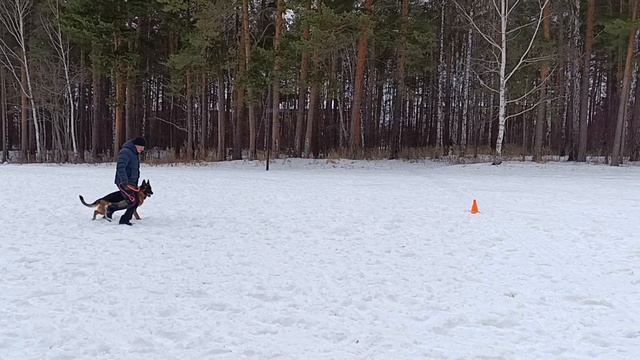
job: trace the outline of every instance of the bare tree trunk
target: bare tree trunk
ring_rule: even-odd
[[[187,102],[186,106],[187,136],[187,141],[186,158],[188,162],[193,160],[194,130],[193,121],[193,107],[192,84],[192,75],[191,70],[187,70],[186,77],[186,98]]]
[[[399,57],[398,61],[397,78],[397,92],[395,98],[394,115],[392,119],[392,126],[390,138],[391,149],[390,158],[393,159],[397,159],[400,149],[400,144],[401,140],[400,135],[400,128],[404,118],[403,113],[406,92],[405,81],[406,49],[406,39],[408,28],[409,0],[402,0],[401,5],[401,43],[399,44],[398,53]]]
[[[323,101],[322,97],[323,93],[322,88],[320,88],[317,94],[317,98],[315,102],[315,107],[313,111],[315,112],[315,120],[313,124],[313,134],[311,144],[311,148],[313,155],[314,159],[318,159],[320,152],[320,136],[319,138],[320,130],[319,132],[321,126],[324,126],[323,122],[324,114],[320,111]]]
[[[622,151],[622,138],[628,99],[630,90],[633,66],[633,58],[635,51],[635,39],[638,26],[635,22],[637,16],[638,0],[632,0],[631,7],[632,22],[633,24],[630,30],[627,51],[622,87],[618,107],[617,119],[611,161],[611,166],[618,166],[622,161],[621,157]]]
[[[600,89],[604,88],[603,84],[605,84],[604,78],[605,70],[596,68],[595,74],[593,75],[593,79],[594,83],[590,92],[590,102],[588,118],[592,120],[593,130],[589,132],[589,136],[594,139],[601,139],[605,138],[600,130],[599,122],[593,120],[596,113],[596,104],[602,104],[602,94]],[[599,143],[596,141],[592,141],[592,146]]]
[[[241,138],[242,120],[244,117],[244,105],[245,93],[244,88],[241,84],[235,83],[235,100],[234,107],[235,105],[235,110],[232,116],[233,149],[232,154],[232,160],[242,160],[242,147]],[[245,65],[241,65],[242,68]]]
[[[589,89],[590,71],[590,66],[593,43],[594,36],[595,12],[595,0],[589,0],[588,4],[586,24],[585,45],[585,50],[583,60],[583,69],[581,90],[580,111],[580,120],[579,142],[578,155],[576,160],[582,162],[586,161],[586,157],[588,134],[588,112],[589,106],[588,102],[590,93]]]
[[[256,157],[256,126],[254,96],[252,85],[248,83],[247,88],[247,102],[249,122],[249,160],[254,160]],[[242,10],[243,14],[242,19],[242,42],[244,46],[243,50],[244,52],[245,69],[248,73],[250,69],[251,51],[251,42],[249,22],[249,0],[243,0],[242,5]]]
[[[580,114],[581,86],[580,76],[581,60],[579,44],[580,40],[580,4],[581,0],[575,0],[574,11],[574,20],[573,35],[572,37],[574,41],[573,48],[573,55],[572,72],[573,84],[572,103],[573,107],[571,121],[571,145],[569,153],[569,160],[577,160],[578,155],[579,137]]]
[[[62,138],[62,130],[60,125],[62,121],[59,119],[58,115],[53,115],[52,119],[53,123],[51,131],[52,143],[52,151],[54,155],[54,161],[60,163],[63,159],[62,155],[64,151],[63,147]]]
[[[127,140],[131,139],[135,137],[135,123],[134,119],[135,117],[134,113],[135,107],[134,103],[135,101],[135,87],[133,79],[130,73],[127,76],[125,92],[125,137]]]
[[[79,95],[78,102],[78,125],[77,129],[78,145],[78,161],[85,162],[86,138],[86,126],[87,122],[86,99],[85,59],[85,55],[84,50],[80,50],[80,74],[77,86]]]
[[[28,91],[30,95],[29,99],[34,127],[35,132],[36,148],[36,161],[41,162],[44,160],[44,151],[46,150],[43,145],[43,142],[40,135],[40,126],[37,114],[37,110],[34,97],[33,92],[31,79],[30,72],[27,60],[26,51],[26,47],[23,51],[23,56],[25,67],[25,72]]]
[[[507,101],[506,97],[507,85],[506,72],[507,50],[507,11],[506,0],[501,0],[501,13],[500,11],[501,28],[500,32],[501,36],[501,44],[500,42],[501,55],[499,71],[499,103],[498,126],[498,134],[496,142],[496,154],[497,158],[496,163],[501,162],[502,152],[502,145],[505,131],[506,117],[506,111]]]
[[[263,123],[264,121],[265,127],[263,133],[263,148],[266,155],[266,169],[268,172],[270,158],[271,144],[271,132],[272,126],[271,122],[272,118],[272,114],[271,113],[273,96],[272,95],[272,87],[267,85],[267,89],[262,118]],[[263,2],[266,0],[262,0]]]
[[[438,69],[437,80],[438,84],[437,107],[436,134],[436,152],[438,156],[443,155],[443,138],[444,116],[444,90],[446,76],[445,71],[446,66],[444,59],[444,35],[445,13],[445,6],[446,0],[441,0],[440,39]]]
[[[280,46],[283,28],[284,0],[276,0],[277,4],[275,23],[274,50],[275,54],[273,81],[272,125],[272,148],[273,158],[278,158],[280,150],[280,126],[279,109],[280,101]]]
[[[301,157],[304,139],[304,119],[306,103],[307,83],[307,79],[309,63],[309,55],[307,51],[303,50],[301,62],[301,66],[299,84],[298,105],[296,121],[296,128],[294,144],[294,148],[295,156]],[[306,25],[303,34],[304,40],[308,40],[310,36],[310,27]],[[309,1],[307,5],[307,10],[311,9],[311,1]]]
[[[351,136],[351,152],[352,156],[356,156],[362,151],[361,116],[361,108],[364,83],[364,77],[366,62],[366,58],[368,47],[368,25],[363,25],[358,43],[358,48],[356,69],[354,89],[354,95],[352,109]],[[365,14],[370,15],[373,5],[373,0],[365,0],[364,5]]]
[[[300,80],[299,87],[298,106],[296,118],[295,147],[294,146],[295,155],[299,157],[301,156],[304,139],[303,135],[304,133],[304,126],[307,91],[307,87],[306,80],[308,68],[309,57],[307,54],[303,54],[301,66]]]
[[[473,133],[472,131],[473,137],[473,157],[477,159],[478,153],[478,149],[481,139],[480,139],[483,121],[480,121],[481,116],[481,112],[479,106],[475,106],[473,110]],[[478,89],[474,89],[473,95],[474,103],[477,101],[483,101],[484,97],[479,91]]]
[[[309,110],[306,129],[304,151],[304,157],[307,158],[310,156],[312,149],[314,133],[314,122],[318,121],[317,118],[317,113],[318,103],[317,105],[319,94],[319,85],[316,81],[312,81],[311,85],[309,103]],[[312,69],[316,70],[317,62],[317,51],[314,51],[312,63]]]
[[[26,93],[23,90],[21,93],[21,147],[22,161],[27,163],[29,152],[29,138],[28,107],[28,98]],[[23,67],[22,72],[22,88],[26,82],[26,74]]]
[[[467,141],[467,128],[469,113],[469,101],[471,85],[470,79],[471,67],[471,61],[473,41],[473,32],[472,28],[469,28],[467,34],[467,45],[465,59],[464,81],[462,117],[461,137],[460,144],[460,155],[464,156],[466,151]],[[470,14],[473,18],[473,7]]]
[[[563,145],[564,153],[570,160],[570,156],[572,145],[572,122],[571,117],[573,108],[571,98],[572,94],[571,89],[574,79],[574,75],[571,68],[571,50],[568,45],[568,50],[566,53],[565,67],[566,79],[563,87],[563,91],[566,100],[564,106],[562,117],[564,120],[563,133],[564,143]],[[566,41],[570,42],[570,38]]]
[[[92,161],[96,162],[97,160],[98,149],[100,146],[100,130],[102,123],[101,99],[102,93],[101,75],[99,73],[96,56],[94,55],[92,67],[92,80],[93,92],[92,96],[93,104],[93,113],[92,134],[91,155]]]
[[[630,161],[636,161],[640,160],[640,136],[639,132],[640,128],[640,81],[636,80],[635,82],[634,99],[634,104],[630,127],[629,136],[629,151]]]
[[[546,81],[549,76],[550,72],[549,64],[546,61],[540,69],[540,79],[541,83],[540,96],[540,104],[538,108],[535,131],[535,139],[533,160],[538,162],[542,161],[542,149],[545,136],[544,128],[546,117],[546,110],[544,102],[546,97]],[[544,38],[547,43],[550,43],[551,39],[551,28],[550,30],[551,13],[550,4],[547,4],[544,9],[544,13],[543,28]]]
[[[118,62],[114,65],[115,77],[115,90],[116,94],[115,105],[115,142],[113,145],[113,151],[114,157],[118,154],[120,147],[126,142],[126,122],[125,115],[127,76],[124,68],[124,64]],[[115,36],[114,41],[114,47],[118,52],[123,46],[124,40],[119,36]]]
[[[225,84],[224,80],[223,75],[219,75],[218,80],[217,98],[218,120],[218,161],[224,161],[226,157],[225,150],[225,117],[226,119],[225,110]]]
[[[338,148],[342,150],[349,145],[347,143],[348,136],[346,128],[347,124],[344,117],[345,113],[344,105],[345,93],[345,85],[341,83],[340,88],[340,94],[338,94],[338,122],[337,126],[338,144]],[[347,74],[348,68],[345,64],[346,59],[342,59],[340,68],[341,74],[343,79],[350,78],[350,74]],[[331,60],[331,74],[334,74],[337,66],[337,57],[334,53]],[[333,85],[335,79],[335,75],[330,75],[330,81]],[[315,56],[316,52],[314,52],[314,62],[316,61]]]
[[[209,130],[208,122],[209,120],[208,88],[208,83],[206,74],[202,72],[201,77],[201,90],[200,121],[201,125],[200,128],[199,151],[201,160],[206,160],[206,144],[207,134]]]
[[[0,164],[8,161],[8,150],[7,141],[8,137],[7,116],[6,108],[7,106],[7,96],[5,78],[5,73],[4,68],[0,67],[0,135],[2,138],[2,147],[0,155]]]
[[[565,156],[564,143],[564,127],[566,108],[568,107],[566,77],[565,67],[568,62],[567,54],[568,52],[564,35],[564,31],[558,31],[556,43],[558,44],[557,51],[557,66],[558,70],[554,85],[557,90],[558,97],[561,101],[554,115],[549,116],[551,136],[550,139],[550,146],[553,151],[558,152],[560,156]],[[565,23],[564,17],[559,17],[558,22],[559,29],[565,29]]]
[[[121,69],[116,69],[115,80],[116,91],[115,118],[115,142],[113,145],[113,151],[114,155],[117,154],[120,148],[126,142],[126,130],[124,118],[124,112],[126,92],[125,77]]]
[[[160,126],[158,118],[163,110],[164,104],[160,102],[165,98],[162,88],[162,82],[161,77],[157,77],[157,78],[149,82],[149,102],[147,103],[148,113],[148,127],[146,131],[151,141],[156,144],[162,144],[163,140],[159,130]],[[150,105],[153,101],[153,106]]]
[[[364,124],[363,145],[364,149],[377,147],[379,145],[375,140],[374,130],[375,126],[375,107],[374,103],[375,99],[375,95],[374,91],[377,77],[376,74],[376,70],[374,66],[368,66],[368,72],[365,93],[366,93],[365,100],[366,98],[365,104],[366,112],[365,110]],[[370,46],[370,52],[374,58],[375,56],[375,46]],[[334,94],[332,92],[332,98],[335,98]]]
[[[534,152],[533,161],[541,162],[543,158],[543,153],[542,149],[545,136],[544,127],[546,120],[546,107],[544,103],[544,100],[546,96],[546,85],[543,84],[540,90],[540,104],[537,110],[537,115],[535,129],[535,135]],[[549,75],[549,70],[547,67],[543,67],[540,72],[541,79],[546,79]]]
[[[257,136],[256,115],[255,107],[255,95],[253,90],[250,84],[247,89],[248,97],[247,101],[249,126],[249,160],[255,160],[257,156],[257,150],[256,146]]]
[[[338,102],[338,125],[337,123],[338,129],[338,149],[344,149],[346,145],[345,145],[347,137],[346,122],[344,116],[345,113],[343,104],[344,94],[345,93],[341,93],[339,98],[337,102]]]
[[[232,130],[232,141],[233,145],[232,150],[232,160],[242,160],[242,130],[244,118],[245,94],[245,83],[241,80],[245,78],[247,70],[246,66],[244,41],[245,39],[242,29],[235,29],[240,36],[237,44],[238,46],[236,54],[238,58],[236,70],[234,77],[232,100],[233,100],[233,108],[231,120]],[[238,24],[238,20],[243,22],[243,19],[236,18],[236,24]],[[231,75],[229,75],[229,79],[231,79]]]
[[[309,106],[309,111],[306,131],[305,142],[304,157],[309,158],[312,153],[314,142],[314,137],[316,137],[315,130],[317,127],[314,123],[318,121],[318,111],[317,111],[319,104],[318,105],[319,95],[319,85],[315,81],[311,84]]]

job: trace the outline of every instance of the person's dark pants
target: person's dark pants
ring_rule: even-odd
[[[126,202],[126,211],[122,216],[119,221],[120,224],[126,224],[130,223],[131,218],[139,205],[138,201],[138,197],[136,191],[128,186],[118,187],[124,198]],[[112,214],[115,211],[124,209],[117,204],[113,204],[109,206],[108,212]]]

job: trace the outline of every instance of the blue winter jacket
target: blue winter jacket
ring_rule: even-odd
[[[139,176],[139,167],[140,165],[138,153],[134,144],[130,141],[124,144],[118,155],[115,179],[115,184],[119,186],[128,184],[138,186]]]

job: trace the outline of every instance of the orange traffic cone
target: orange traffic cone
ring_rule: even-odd
[[[478,204],[477,206],[477,202],[474,198],[473,203],[471,209],[471,214],[475,214],[479,213]]]

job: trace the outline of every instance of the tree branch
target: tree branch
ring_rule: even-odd
[[[471,70],[475,73],[474,74],[482,86],[491,91],[495,93],[499,94],[499,91],[491,87],[484,82],[480,76],[480,75],[475,72],[475,70]]]
[[[492,5],[493,3],[494,8],[499,15],[501,12],[498,5],[497,6],[496,0],[492,0]]]
[[[511,77],[516,73],[528,55],[533,46],[533,44],[537,36],[544,14],[544,8],[546,7],[550,0],[546,0],[540,9],[537,23],[536,28],[527,48],[520,58],[519,62],[516,65],[505,79],[507,83]]]
[[[486,41],[494,47],[500,49],[501,49],[499,45],[481,30],[480,29],[475,22],[471,16],[462,7],[458,2],[457,0],[453,0],[454,3],[464,16],[469,22],[484,39]]]
[[[553,72],[554,71],[550,71],[548,75],[538,84],[535,86],[530,90],[523,95],[516,99],[506,101],[509,104],[518,102],[527,97],[533,93],[537,91],[545,85],[547,80],[548,80]]]
[[[183,127],[181,127],[174,123],[163,119],[157,116],[154,116],[155,119],[173,126],[177,129],[184,132],[187,132],[187,129]]]
[[[517,27],[506,32],[507,36],[508,35],[512,33],[515,32],[532,25],[532,24],[536,23],[535,19],[534,21],[532,21]]]
[[[516,0],[516,1],[507,12],[507,18],[511,13],[518,5],[520,1],[521,0]]]
[[[555,97],[557,98],[550,99],[546,99],[538,101],[530,107],[523,110],[517,113],[506,116],[506,120],[507,119],[519,116],[530,111],[535,109],[536,107],[544,102],[549,101],[553,101],[561,98],[559,97]]]

